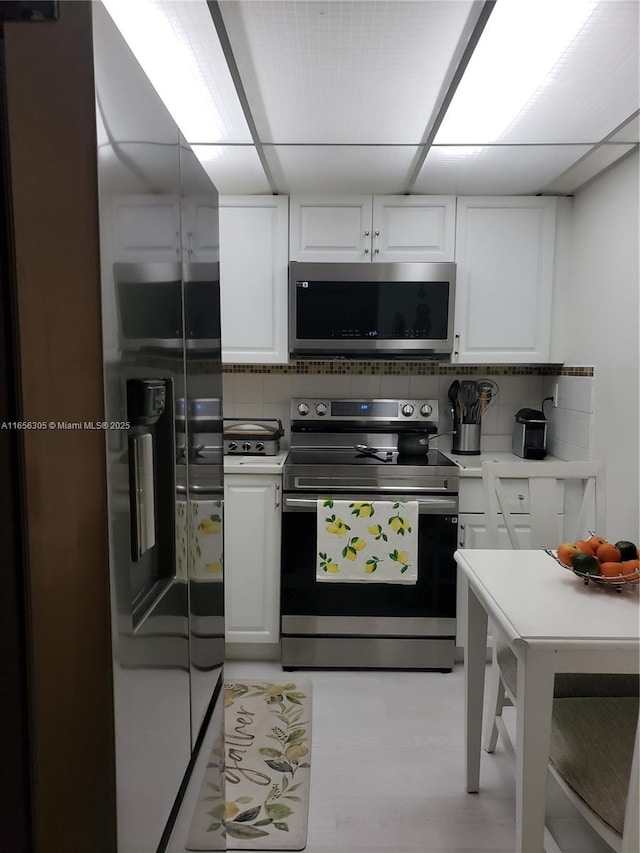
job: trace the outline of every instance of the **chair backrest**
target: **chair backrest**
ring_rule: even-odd
[[[491,462],[482,463],[483,482],[487,512],[487,530],[490,548],[511,547],[515,549],[544,547],[555,548],[562,542],[588,538],[589,528],[604,536],[604,517],[602,479],[602,465],[596,462],[559,462],[547,461]],[[502,524],[507,531],[508,544],[499,532]],[[527,481],[518,483],[508,481]]]

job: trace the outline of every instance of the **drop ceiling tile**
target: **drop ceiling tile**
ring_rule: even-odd
[[[192,149],[220,194],[263,194],[271,192],[268,182],[254,146],[192,145]]]
[[[275,0],[266,3],[259,0],[226,1],[221,4],[223,18],[260,138],[266,143],[295,143],[418,144],[424,137],[459,41],[474,6],[473,2],[429,0]]]
[[[618,130],[609,136],[606,142],[615,142],[640,143],[640,116],[637,115],[626,123]]]
[[[611,144],[607,143],[592,150],[583,158],[565,172],[549,183],[545,190],[547,192],[562,194],[573,193],[598,174],[637,147],[637,145],[629,144]]]
[[[176,122],[189,142],[251,142],[251,135],[207,5],[203,0],[134,0],[102,0],[140,64]]]
[[[264,151],[270,168],[280,192],[288,193],[391,194],[402,193],[406,186],[413,162],[419,150],[417,146],[278,146],[266,145]]]
[[[598,143],[640,107],[640,89],[638,40],[640,3],[627,1],[606,0],[599,4],[559,64],[553,71],[543,90],[538,93],[529,109],[524,111],[500,140],[507,143],[560,142]]]
[[[584,145],[559,146],[432,146],[413,188],[414,193],[471,195],[532,194],[540,192],[553,180],[589,151],[591,147]]]
[[[634,0],[562,0],[517,0],[496,5],[436,137],[437,144],[516,144],[599,143],[639,108],[640,98],[638,51],[639,3]],[[507,35],[494,40],[500,22],[504,23]],[[542,57],[547,59],[536,72],[533,65]],[[579,27],[571,37],[572,25]],[[500,108],[509,106],[503,115]],[[473,85],[480,79],[481,87]]]

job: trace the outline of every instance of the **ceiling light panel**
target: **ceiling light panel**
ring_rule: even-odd
[[[223,18],[260,138],[267,143],[327,143],[419,144],[423,139],[460,38],[466,27],[473,3],[460,0],[449,2],[417,0],[353,0],[341,3],[328,0],[242,0],[221,2]]]
[[[159,0],[104,0],[104,4],[188,142],[231,143],[251,143],[251,135],[205,0],[184,0],[180,2],[166,2]]]
[[[639,105],[638,36],[639,4],[633,0],[561,0],[502,0],[496,5],[435,140],[437,144],[459,143],[476,144],[498,142],[510,144],[550,143],[595,143],[600,141],[637,110]]]
[[[190,146],[202,164],[209,177],[220,194],[270,194],[271,191],[257,153],[253,146],[195,145]]]
[[[590,151],[589,146],[568,145],[556,146],[432,146],[413,189],[414,193],[466,195],[528,195],[540,192],[553,180]]]
[[[277,146],[266,145],[264,149],[268,164],[279,188],[285,193],[394,194],[403,192],[408,174],[419,149],[414,146]]]

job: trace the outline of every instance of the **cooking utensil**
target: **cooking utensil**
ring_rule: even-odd
[[[377,448],[362,444],[355,444],[354,448],[358,453],[375,458],[385,462],[390,461],[392,457],[392,453],[389,451],[383,451]]]
[[[429,449],[430,441],[441,436],[455,434],[455,430],[446,432],[434,434],[426,434],[423,432],[403,432],[398,435],[398,453],[403,456],[418,455],[424,455],[428,453]]]
[[[478,387],[476,382],[472,380],[463,380],[460,384],[460,395],[462,400],[463,410],[463,423],[477,423],[477,416],[476,407],[478,400]]]

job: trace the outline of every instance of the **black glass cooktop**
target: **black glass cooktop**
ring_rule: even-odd
[[[425,454],[400,454],[396,451],[378,450],[375,454],[359,452],[352,448],[319,448],[293,447],[289,452],[286,463],[287,467],[291,465],[346,465],[369,466],[409,466],[456,467],[456,463],[451,460],[435,449],[430,450]]]

